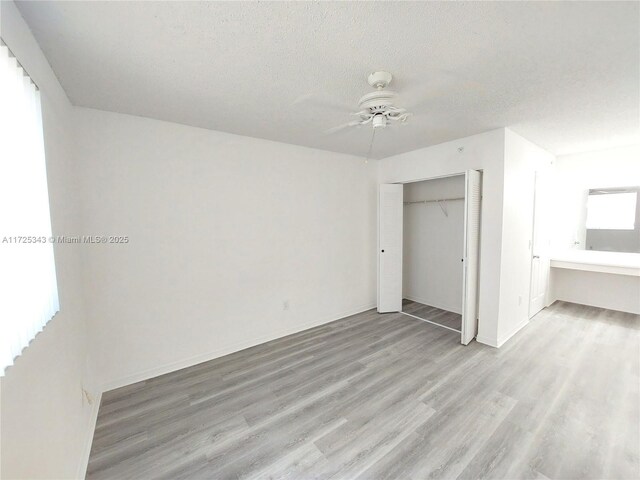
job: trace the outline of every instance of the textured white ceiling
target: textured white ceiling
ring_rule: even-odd
[[[371,130],[364,127],[324,137],[323,130],[351,120],[347,112],[294,102],[305,94],[324,94],[355,109],[360,96],[370,90],[365,78],[370,71],[384,69],[395,74],[394,90],[413,93],[398,103],[409,106],[415,98],[425,99],[412,107],[416,114],[406,125],[377,133],[372,156],[379,158],[505,126],[557,154],[638,140],[639,123],[640,44],[638,2],[397,2],[291,2],[17,2],[73,104],[364,156],[369,146]]]

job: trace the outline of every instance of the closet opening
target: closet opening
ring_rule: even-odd
[[[403,191],[403,252],[402,312],[439,326],[461,333],[462,329],[462,307],[463,273],[462,264],[464,241],[464,219],[465,175],[456,175],[405,184]]]
[[[379,207],[379,234],[378,309],[379,313],[400,312],[460,334],[462,344],[468,344],[477,334],[479,250],[481,198],[481,172],[470,170],[464,173],[400,184],[384,184],[380,186]]]

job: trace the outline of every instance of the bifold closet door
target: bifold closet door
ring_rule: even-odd
[[[477,320],[477,301],[478,289],[479,255],[480,217],[481,207],[481,173],[474,170],[468,170],[465,175],[464,241],[463,264],[463,290],[462,313],[461,344],[467,345],[477,334],[478,325]]]
[[[403,260],[402,256],[403,230],[403,184],[381,184],[379,191],[378,216],[378,294],[377,309],[379,313],[398,312],[402,310],[402,266]]]

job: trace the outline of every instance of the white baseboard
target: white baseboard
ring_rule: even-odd
[[[527,317],[520,322],[507,334],[498,338],[498,348],[505,344],[508,340],[512,337],[528,324],[530,320]]]
[[[460,308],[454,307],[447,305],[442,304],[438,302],[434,302],[430,300],[423,299],[413,295],[403,295],[403,298],[419,303],[451,312],[458,314],[462,313]]]
[[[81,479],[85,479],[89,460],[94,433],[97,421],[98,413],[101,401],[102,393],[98,393],[92,405],[91,414],[84,444],[85,447],[82,453],[78,467],[76,478]]]
[[[203,353],[129,375],[104,382],[101,390],[104,392],[162,375],[217,358],[264,343],[309,329],[329,323],[336,320],[366,311],[376,307],[376,302],[358,307],[319,319],[315,321],[299,325],[294,328],[278,331],[271,334],[235,343],[213,351]]]
[[[497,339],[478,335],[476,338],[476,341],[483,344],[496,348],[500,347],[499,346]]]
[[[513,327],[508,334],[495,338],[477,335],[476,341],[483,344],[496,348],[500,348],[512,337],[529,323],[529,319],[526,318]]]

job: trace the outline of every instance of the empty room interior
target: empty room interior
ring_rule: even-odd
[[[4,479],[636,479],[640,478],[640,2],[381,2],[34,1],[0,0],[0,478]]]

